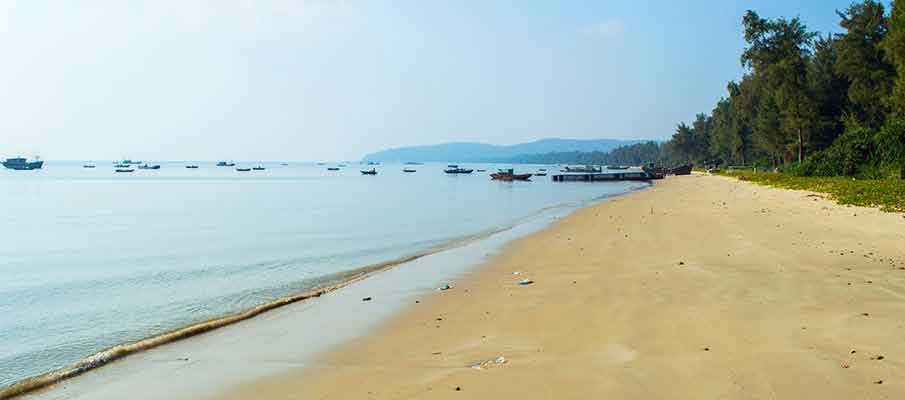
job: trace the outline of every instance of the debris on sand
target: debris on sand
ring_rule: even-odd
[[[453,286],[452,285],[447,283],[437,288],[437,290],[443,291],[447,290],[452,289]]]
[[[531,280],[525,279],[527,280],[523,280],[519,282],[518,281],[518,285],[524,286],[533,284],[534,282],[535,281]]]
[[[502,356],[498,356],[498,357],[474,363],[468,366],[473,369],[482,370],[491,367],[507,363],[506,358]]]

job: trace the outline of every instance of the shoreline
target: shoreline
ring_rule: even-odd
[[[869,208],[841,206],[806,192],[769,188],[722,177],[697,175],[669,179],[648,190],[585,207],[540,232],[509,242],[501,252],[457,281],[456,290],[427,294],[377,327],[372,333],[337,346],[311,364],[246,382],[225,382],[217,399],[262,398],[451,398],[455,396],[506,398],[706,398],[719,397],[742,398],[786,397],[855,398],[905,395],[905,383],[895,378],[905,373],[905,346],[899,342],[901,327],[895,316],[905,312],[905,247],[905,222],[900,215]],[[532,279],[533,285],[517,286],[519,279]]]
[[[95,354],[67,367],[26,379],[0,389],[0,398],[17,398],[21,396],[28,398],[68,398],[85,396],[91,398],[87,392],[80,394],[77,387],[73,393],[65,394],[56,393],[55,389],[70,383],[80,387],[78,380],[94,380],[93,374],[103,375],[111,364],[126,363],[167,346],[184,344],[195,339],[203,339],[206,333],[214,334],[234,326],[241,330],[242,321],[253,320],[293,306],[302,307],[324,295],[332,294],[343,295],[343,289],[389,272],[394,269],[448,252],[454,252],[481,242],[492,242],[496,238],[512,231],[527,230],[532,232],[548,225],[547,218],[557,219],[593,204],[647,189],[654,185],[646,185],[615,196],[601,196],[573,205],[564,204],[545,208],[516,220],[512,224],[449,240],[421,252],[324,277],[329,284],[313,288],[305,292],[276,299],[249,309],[218,318],[200,322],[135,342],[116,346]],[[496,248],[504,246],[511,238],[495,244]],[[472,261],[468,269],[482,261]],[[514,234],[520,237],[524,232]]]

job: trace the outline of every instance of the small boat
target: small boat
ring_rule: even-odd
[[[423,163],[419,162],[406,162],[403,164],[408,165],[424,165]]]
[[[185,168],[188,169],[197,169],[200,167],[197,165],[186,165]]]
[[[412,173],[417,172],[417,170],[408,168],[403,169],[403,172],[408,173]]]
[[[260,165],[259,166],[253,167],[252,170],[257,171],[264,171],[266,168]]]
[[[376,169],[372,168],[371,170],[360,170],[361,174],[366,175],[377,175],[377,173]]]
[[[149,170],[157,170],[161,168],[161,166],[159,165],[150,165],[146,163],[138,166],[138,169]]]
[[[330,171],[338,171],[341,169],[338,167],[328,167],[327,170]]]
[[[128,168],[132,165],[123,163],[119,163],[114,165],[114,168]]]
[[[448,168],[444,170],[445,173],[450,174],[471,174],[473,171],[473,169],[460,168],[458,165],[448,165]]]
[[[369,161],[367,164],[367,165],[372,166],[380,165],[380,163],[379,162]]]
[[[241,172],[247,172],[251,171],[251,168],[236,168],[236,171]]]
[[[221,167],[231,167],[235,166],[235,163],[233,162],[232,162],[221,161],[217,162],[216,166]]]
[[[129,164],[137,165],[142,164],[145,162],[141,161],[131,161],[130,159]]]
[[[83,164],[83,168],[90,169],[96,168],[96,166],[91,164],[85,164],[84,166]]]
[[[286,163],[281,163],[281,166],[287,166],[290,164]]]
[[[499,172],[490,175],[492,180],[511,181],[517,180],[522,181],[528,181],[534,175],[530,173],[526,174],[515,174],[513,169],[505,169],[507,170],[500,169]]]
[[[117,173],[129,173],[134,172],[134,169],[130,168],[119,168],[115,169],[116,174]]]
[[[44,162],[40,160],[37,160],[29,162],[26,158],[10,158],[5,160],[2,164],[5,168],[15,170],[34,170],[42,168]]]
[[[534,176],[547,176],[547,173],[545,172],[538,172],[540,173],[535,173]]]
[[[476,172],[486,172],[486,170],[484,169],[477,169]]]
[[[538,168],[538,171],[545,172],[548,170],[544,168],[540,168],[539,170]]]

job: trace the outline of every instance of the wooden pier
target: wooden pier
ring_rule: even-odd
[[[645,171],[632,171],[628,172],[591,173],[570,173],[553,175],[551,179],[555,182],[578,182],[583,181],[587,182],[608,181],[645,181],[657,179],[657,177]]]

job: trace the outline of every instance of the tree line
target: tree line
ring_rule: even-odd
[[[893,0],[888,13],[882,2],[864,0],[837,12],[842,33],[824,35],[810,31],[800,18],[763,18],[754,11],[747,11],[742,19],[746,46],[739,60],[746,71],[741,80],[727,83],[727,92],[709,113],[699,113],[691,124],[679,123],[671,139],[661,145],[659,160],[686,161],[701,165],[752,165],[767,166],[802,175],[859,175],[878,177],[894,174],[905,179],[905,0]]]

